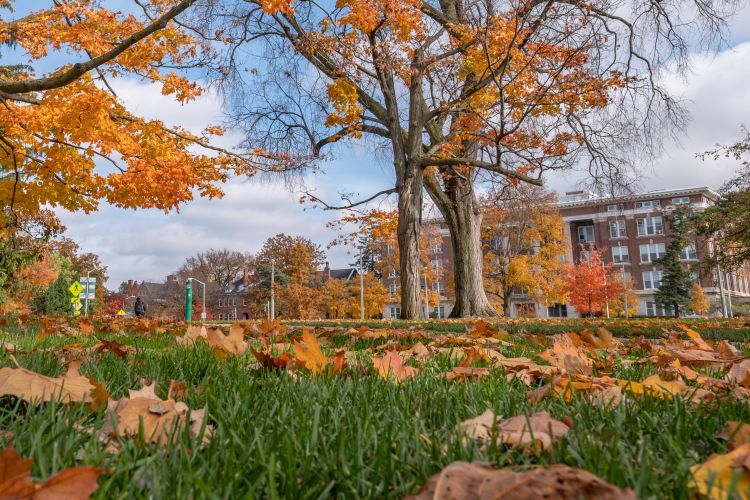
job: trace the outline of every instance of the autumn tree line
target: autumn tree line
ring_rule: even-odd
[[[614,190],[630,185],[642,161],[658,151],[663,137],[681,128],[687,113],[658,78],[666,65],[685,71],[691,46],[719,47],[726,19],[737,5],[732,2],[627,0],[626,6],[600,0],[575,1],[343,0],[335,3],[304,0],[155,0],[115,10],[104,0],[77,2],[52,0],[35,11],[15,0],[0,0],[0,50],[18,63],[0,65],[0,190],[5,286],[14,287],[24,268],[46,259],[36,240],[47,238],[55,218],[41,215],[50,208],[93,213],[103,202],[121,208],[173,210],[197,196],[220,197],[222,183],[234,176],[313,177],[331,159],[357,147],[388,155],[394,186],[373,193],[345,194],[339,202],[313,191],[304,191],[303,200],[319,207],[359,216],[387,197],[394,201],[401,316],[412,319],[421,316],[424,205],[429,201],[447,224],[455,262],[451,278],[455,317],[499,315],[499,291],[486,282],[484,231],[492,216],[480,198],[488,186],[540,185],[550,176],[585,165],[592,183]],[[244,137],[233,149],[217,146],[215,138],[225,133],[221,125],[206,127],[200,134],[136,114],[117,95],[115,82],[130,77],[158,86],[162,94],[184,103],[199,97],[211,82],[226,100],[227,124]],[[544,272],[542,259],[530,256],[511,270],[497,269],[489,274],[531,276]],[[739,227],[731,241],[744,241]],[[747,191],[741,182],[734,191]]]

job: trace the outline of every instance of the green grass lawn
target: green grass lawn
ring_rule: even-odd
[[[205,448],[185,430],[179,432],[178,445],[162,446],[140,444],[137,439],[122,439],[120,454],[109,454],[96,437],[105,420],[104,409],[94,413],[85,405],[28,404],[11,397],[0,398],[0,429],[14,433],[1,439],[13,443],[21,455],[34,460],[33,476],[41,480],[64,468],[83,464],[109,467],[112,473],[101,476],[95,498],[343,498],[402,497],[415,491],[433,474],[455,460],[482,460],[501,468],[560,463],[585,469],[613,484],[634,489],[639,498],[688,498],[689,467],[716,452],[726,452],[727,444],[715,437],[729,420],[750,421],[750,405],[730,400],[693,407],[679,398],[662,399],[651,396],[628,398],[608,409],[592,404],[584,394],[576,394],[571,402],[552,397],[530,405],[525,395],[531,389],[517,380],[507,382],[500,372],[473,382],[449,381],[437,376],[459,362],[441,354],[424,365],[417,377],[397,385],[368,372],[334,376],[297,371],[295,376],[257,368],[252,354],[221,360],[207,346],[177,347],[173,335],[140,333],[122,337],[107,336],[137,349],[124,360],[106,352],[84,361],[80,372],[104,383],[113,398],[126,397],[128,389],[137,389],[141,378],[157,381],[163,398],[171,379],[184,380],[188,389],[184,400],[191,409],[206,407],[215,432]],[[492,444],[483,449],[461,437],[456,424],[483,412],[487,407],[503,418],[546,409],[557,418],[570,417],[574,425],[568,436],[546,451],[525,451]],[[6,335],[4,339],[32,352],[14,356],[22,367],[55,377],[65,371],[54,350],[70,343],[94,344],[94,336],[75,338],[48,337],[36,342],[32,336]],[[329,353],[341,346],[358,351],[385,342],[385,338],[352,344],[348,335],[338,334],[323,349]],[[653,372],[651,365],[616,366],[613,376],[637,381]],[[509,356],[532,353],[532,347],[522,343],[500,349]],[[15,366],[7,352],[0,354],[1,366]],[[732,338],[746,338],[748,331],[733,329]],[[368,367],[369,355],[363,352],[361,358]]]

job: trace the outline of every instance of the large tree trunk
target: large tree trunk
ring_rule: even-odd
[[[445,191],[434,179],[426,183],[428,192],[442,214],[449,229],[454,256],[455,305],[449,317],[486,316],[499,316],[488,300],[484,289],[483,272],[483,255],[481,237],[482,212],[474,194],[471,181],[456,176],[445,181]]]
[[[398,204],[399,213],[398,217],[397,236],[400,254],[401,317],[405,319],[415,319],[423,316],[420,291],[420,273],[421,261],[419,247],[422,219],[423,187],[421,169],[414,167],[407,167],[407,172],[400,186]]]

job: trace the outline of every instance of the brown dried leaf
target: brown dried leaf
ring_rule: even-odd
[[[219,327],[207,330],[207,341],[209,346],[213,348],[214,352],[221,358],[225,358],[231,355],[243,355],[247,349],[248,345],[244,338],[244,328],[237,321],[230,326],[229,334],[225,336]]]
[[[517,472],[507,469],[493,469],[489,464],[461,462],[452,462],[439,473],[431,477],[418,493],[406,498],[413,500],[453,500],[538,499],[542,498],[616,500],[636,500],[633,490],[624,490],[603,481],[589,472],[562,465],[537,468],[523,472]]]
[[[750,443],[750,424],[748,424],[736,421],[729,421],[726,428],[722,432],[717,435],[718,438],[725,439],[730,441],[730,449],[738,448],[741,445]]]
[[[592,374],[593,364],[592,360],[581,351],[576,345],[575,337],[569,334],[554,335],[553,344],[551,348],[539,354],[540,357],[569,374],[577,374],[588,375]]]
[[[49,377],[21,368],[0,368],[0,396],[5,395],[15,396],[31,403],[48,402],[54,399],[66,404],[77,402],[91,403],[95,406],[101,403],[100,396],[104,390],[101,385],[78,373],[76,365],[71,364],[66,374],[61,377]]]
[[[620,346],[619,342],[615,341],[613,334],[603,327],[599,327],[594,333],[586,329],[583,330],[580,337],[583,342],[593,348],[597,349],[614,348]]]
[[[189,325],[184,336],[176,338],[177,344],[183,346],[190,346],[200,339],[207,342],[207,331],[205,326]]]

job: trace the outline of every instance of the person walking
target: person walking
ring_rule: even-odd
[[[138,317],[144,317],[146,313],[146,306],[145,302],[142,301],[141,297],[137,297],[137,298],[134,305],[134,312],[137,318]]]

